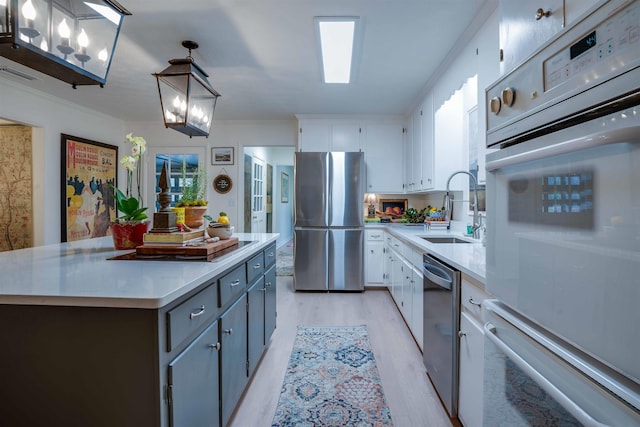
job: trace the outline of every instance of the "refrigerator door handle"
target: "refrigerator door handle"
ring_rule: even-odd
[[[485,337],[489,339],[496,347],[506,355],[525,373],[529,376],[546,392],[551,396],[580,422],[585,426],[602,427],[611,427],[606,424],[601,423],[593,418],[555,386],[500,339],[496,334],[496,328],[488,321],[484,326]]]

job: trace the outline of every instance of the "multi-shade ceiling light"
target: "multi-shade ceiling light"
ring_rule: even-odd
[[[73,85],[104,85],[106,81],[124,15],[132,15],[114,0],[0,0],[0,55],[33,69]]]

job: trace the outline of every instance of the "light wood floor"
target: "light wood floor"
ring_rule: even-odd
[[[370,340],[380,374],[385,395],[395,427],[444,426],[448,427],[452,425],[427,376],[422,361],[422,356],[389,294],[383,290],[368,290],[362,293],[310,293],[293,291],[293,281],[291,276],[277,276],[277,327],[272,339],[230,424],[233,427],[253,427],[270,426],[277,404],[282,383],[294,341],[297,325],[316,326],[336,326],[367,325]]]

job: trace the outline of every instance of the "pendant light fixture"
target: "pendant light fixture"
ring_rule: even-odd
[[[30,68],[71,84],[75,89],[77,85],[97,85],[104,86],[110,66],[124,15],[132,15],[114,0],[0,0],[0,55]]]
[[[161,106],[165,126],[190,136],[208,136],[209,134],[217,99],[220,95],[211,85],[207,79],[208,75],[196,64],[191,55],[191,51],[198,48],[198,43],[191,41],[183,41],[181,45],[189,50],[188,56],[183,59],[173,59],[168,61],[170,66],[161,72],[153,74],[157,80]]]

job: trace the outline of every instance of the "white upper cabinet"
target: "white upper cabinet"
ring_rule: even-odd
[[[361,151],[362,147],[362,125],[358,123],[341,122],[331,124],[331,151],[335,151],[354,152]]]
[[[500,46],[503,56],[503,60],[500,65],[500,74],[507,73],[542,46],[564,28],[573,25],[586,13],[598,3],[603,3],[603,0],[499,0],[500,24]]]
[[[500,0],[499,4],[500,26],[500,47],[503,57],[500,68],[501,74],[507,73],[529,56],[564,27],[564,0]]]
[[[331,151],[331,129],[330,122],[326,120],[299,120],[298,137],[298,151],[317,152],[324,152]]]
[[[403,163],[404,171],[404,183],[403,188],[405,193],[412,191],[413,173],[413,164],[412,160],[413,148],[413,116],[409,116],[405,122],[403,139],[404,141]]]
[[[565,12],[565,26],[570,26],[574,24],[578,19],[581,16],[598,3],[602,3],[602,0],[564,0]]]
[[[364,147],[367,179],[367,193],[403,193],[403,126],[399,120],[394,122],[380,122],[370,123],[366,125],[365,143]]]
[[[367,178],[366,191],[370,193],[403,193],[403,129],[402,120],[396,117],[372,118],[363,117],[359,118],[343,118],[332,117],[328,118],[299,118],[299,130],[298,151],[313,152],[339,151],[352,152],[364,151],[365,155],[366,173]]]
[[[422,128],[423,116],[422,105],[414,112],[412,124],[413,125],[412,138],[412,184],[411,191],[422,191],[423,189],[422,164],[423,154],[423,143]]]
[[[435,154],[434,139],[434,122],[433,99],[433,95],[431,91],[426,97],[422,105],[422,154],[421,158],[422,170],[422,189],[426,190],[430,190],[434,189],[434,158]]]
[[[361,151],[361,145],[362,125],[358,122],[352,120],[336,119],[303,119],[299,121],[299,128],[298,151],[315,152],[338,151],[354,152]]]

